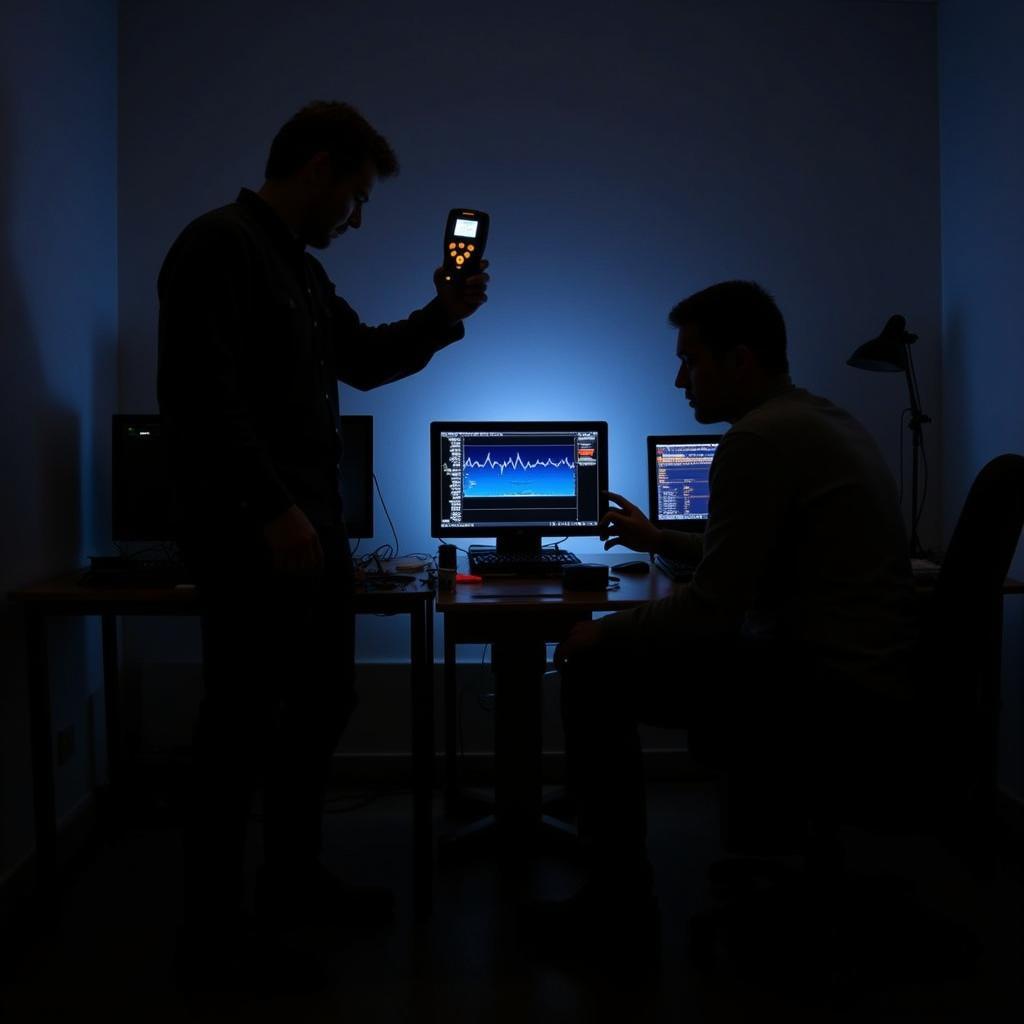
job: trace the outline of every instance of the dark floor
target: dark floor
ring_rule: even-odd
[[[719,952],[712,969],[694,966],[688,921],[713,905],[705,871],[719,856],[717,802],[710,786],[664,782],[651,788],[651,849],[663,919],[661,977],[645,987],[630,987],[608,969],[570,972],[537,962],[517,943],[516,910],[525,898],[568,894],[579,877],[577,866],[551,852],[504,870],[489,856],[441,866],[436,873],[435,912],[429,924],[418,926],[412,920],[410,795],[374,793],[368,803],[340,793],[327,820],[326,861],[351,878],[390,884],[399,896],[397,923],[365,934],[342,933],[325,940],[333,984],[327,992],[304,998],[182,997],[171,984],[170,967],[180,895],[178,835],[169,815],[153,814],[101,843],[90,858],[68,876],[58,924],[13,943],[0,986],[0,1019],[9,1024],[25,1021],[407,1021],[470,1022],[493,1021],[956,1021],[989,1022],[1021,1019],[1024,892],[1019,873],[1005,857],[992,884],[973,881],[934,843],[848,837],[854,865],[870,873],[884,855],[900,873],[915,875],[922,918],[915,926],[901,929],[882,919],[856,932],[855,948],[839,958],[823,957],[833,980],[809,952],[831,949],[825,936],[794,946],[788,925],[800,915],[785,901],[773,910],[753,949],[745,955]],[[958,948],[964,943],[976,951],[966,962]]]

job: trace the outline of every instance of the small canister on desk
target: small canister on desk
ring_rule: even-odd
[[[455,545],[441,544],[438,550],[438,585],[439,591],[454,591],[455,583],[457,567],[457,550]]]

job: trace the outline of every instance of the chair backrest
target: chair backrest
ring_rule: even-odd
[[[930,596],[916,668],[918,686],[915,699],[905,708],[885,707],[884,702],[866,703],[849,733],[862,745],[859,754],[844,743],[835,744],[836,757],[823,756],[804,796],[815,831],[826,835],[837,821],[851,821],[885,831],[935,831],[977,867],[987,858],[987,839],[995,781],[1003,588],[1024,524],[1024,457],[1007,453],[986,464],[973,482],[952,536],[937,582]]]
[[[924,697],[932,704],[933,724],[952,738],[952,745],[946,749],[947,767],[965,793],[985,799],[995,785],[996,731],[998,722],[1003,586],[1024,526],[1024,456],[1006,453],[985,464],[971,486],[949,544],[926,618],[922,654],[926,669]]]
[[[942,665],[949,665],[950,657],[971,676],[976,676],[979,668],[998,672],[999,666],[991,661],[999,652],[997,629],[1001,628],[1002,591],[1024,524],[1024,455],[1004,454],[987,463],[978,474],[968,493],[946,552],[933,597],[927,625],[928,642],[942,655]],[[961,684],[955,696],[962,700],[967,696]]]

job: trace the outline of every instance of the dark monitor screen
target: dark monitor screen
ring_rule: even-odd
[[[692,532],[703,532],[707,521],[709,492],[709,471],[722,435],[657,435],[647,437],[647,458],[649,497],[649,518],[657,527]]]
[[[112,460],[112,535],[115,542],[137,542],[169,543],[176,538],[175,500],[166,458],[160,415],[139,415],[113,415]],[[344,448],[341,471],[341,491],[346,523],[350,538],[373,537],[373,416],[341,416],[341,430]]]
[[[171,543],[176,535],[174,504],[175,499],[167,463],[160,415],[131,415],[115,414],[113,418],[112,439],[112,537],[115,542],[136,542]]]
[[[343,448],[341,471],[341,492],[344,517],[350,538],[372,538],[374,534],[374,516],[373,417],[369,415],[345,415],[340,417]]]
[[[539,536],[594,535],[607,508],[608,452],[608,424],[602,421],[556,422],[463,422],[433,422],[430,429],[431,505],[431,532],[433,537],[465,535],[498,537],[528,534]]]

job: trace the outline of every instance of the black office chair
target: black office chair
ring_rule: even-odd
[[[841,798],[834,814],[870,824],[903,825],[939,837],[976,872],[985,873],[991,868],[997,770],[997,735],[1000,700],[1003,587],[1024,526],[1024,456],[1006,453],[986,463],[972,484],[951,537],[934,589],[922,596],[921,638],[912,666],[912,696],[889,752],[889,775],[882,775],[860,792],[855,778],[841,778]]]
[[[920,647],[912,669],[912,699],[876,736],[863,735],[877,771],[866,773],[854,749],[840,745],[804,793],[806,826],[803,864],[797,872],[763,859],[720,866],[711,879],[723,901],[714,912],[694,919],[693,952],[704,967],[719,968],[722,956],[760,973],[789,969],[791,983],[832,988],[891,968],[902,943],[935,969],[954,968],[970,956],[969,938],[939,920],[918,918],[912,885],[894,875],[859,878],[846,873],[841,826],[858,826],[874,832],[931,834],[957,853],[976,874],[987,875],[993,863],[1003,586],[1024,525],[1024,457],[1008,453],[991,460],[978,474],[965,501],[933,591],[925,599]],[[798,949],[788,948],[777,927],[787,914],[798,923],[788,934]]]
[[[941,787],[933,788],[930,815],[947,824],[941,831],[975,869],[986,870],[991,864],[997,769],[997,737],[1000,696],[1003,587],[1024,526],[1024,456],[1006,453],[990,461],[979,473],[967,497],[950,542],[924,621],[918,687],[925,720],[939,742],[933,748],[942,758],[938,765]]]

